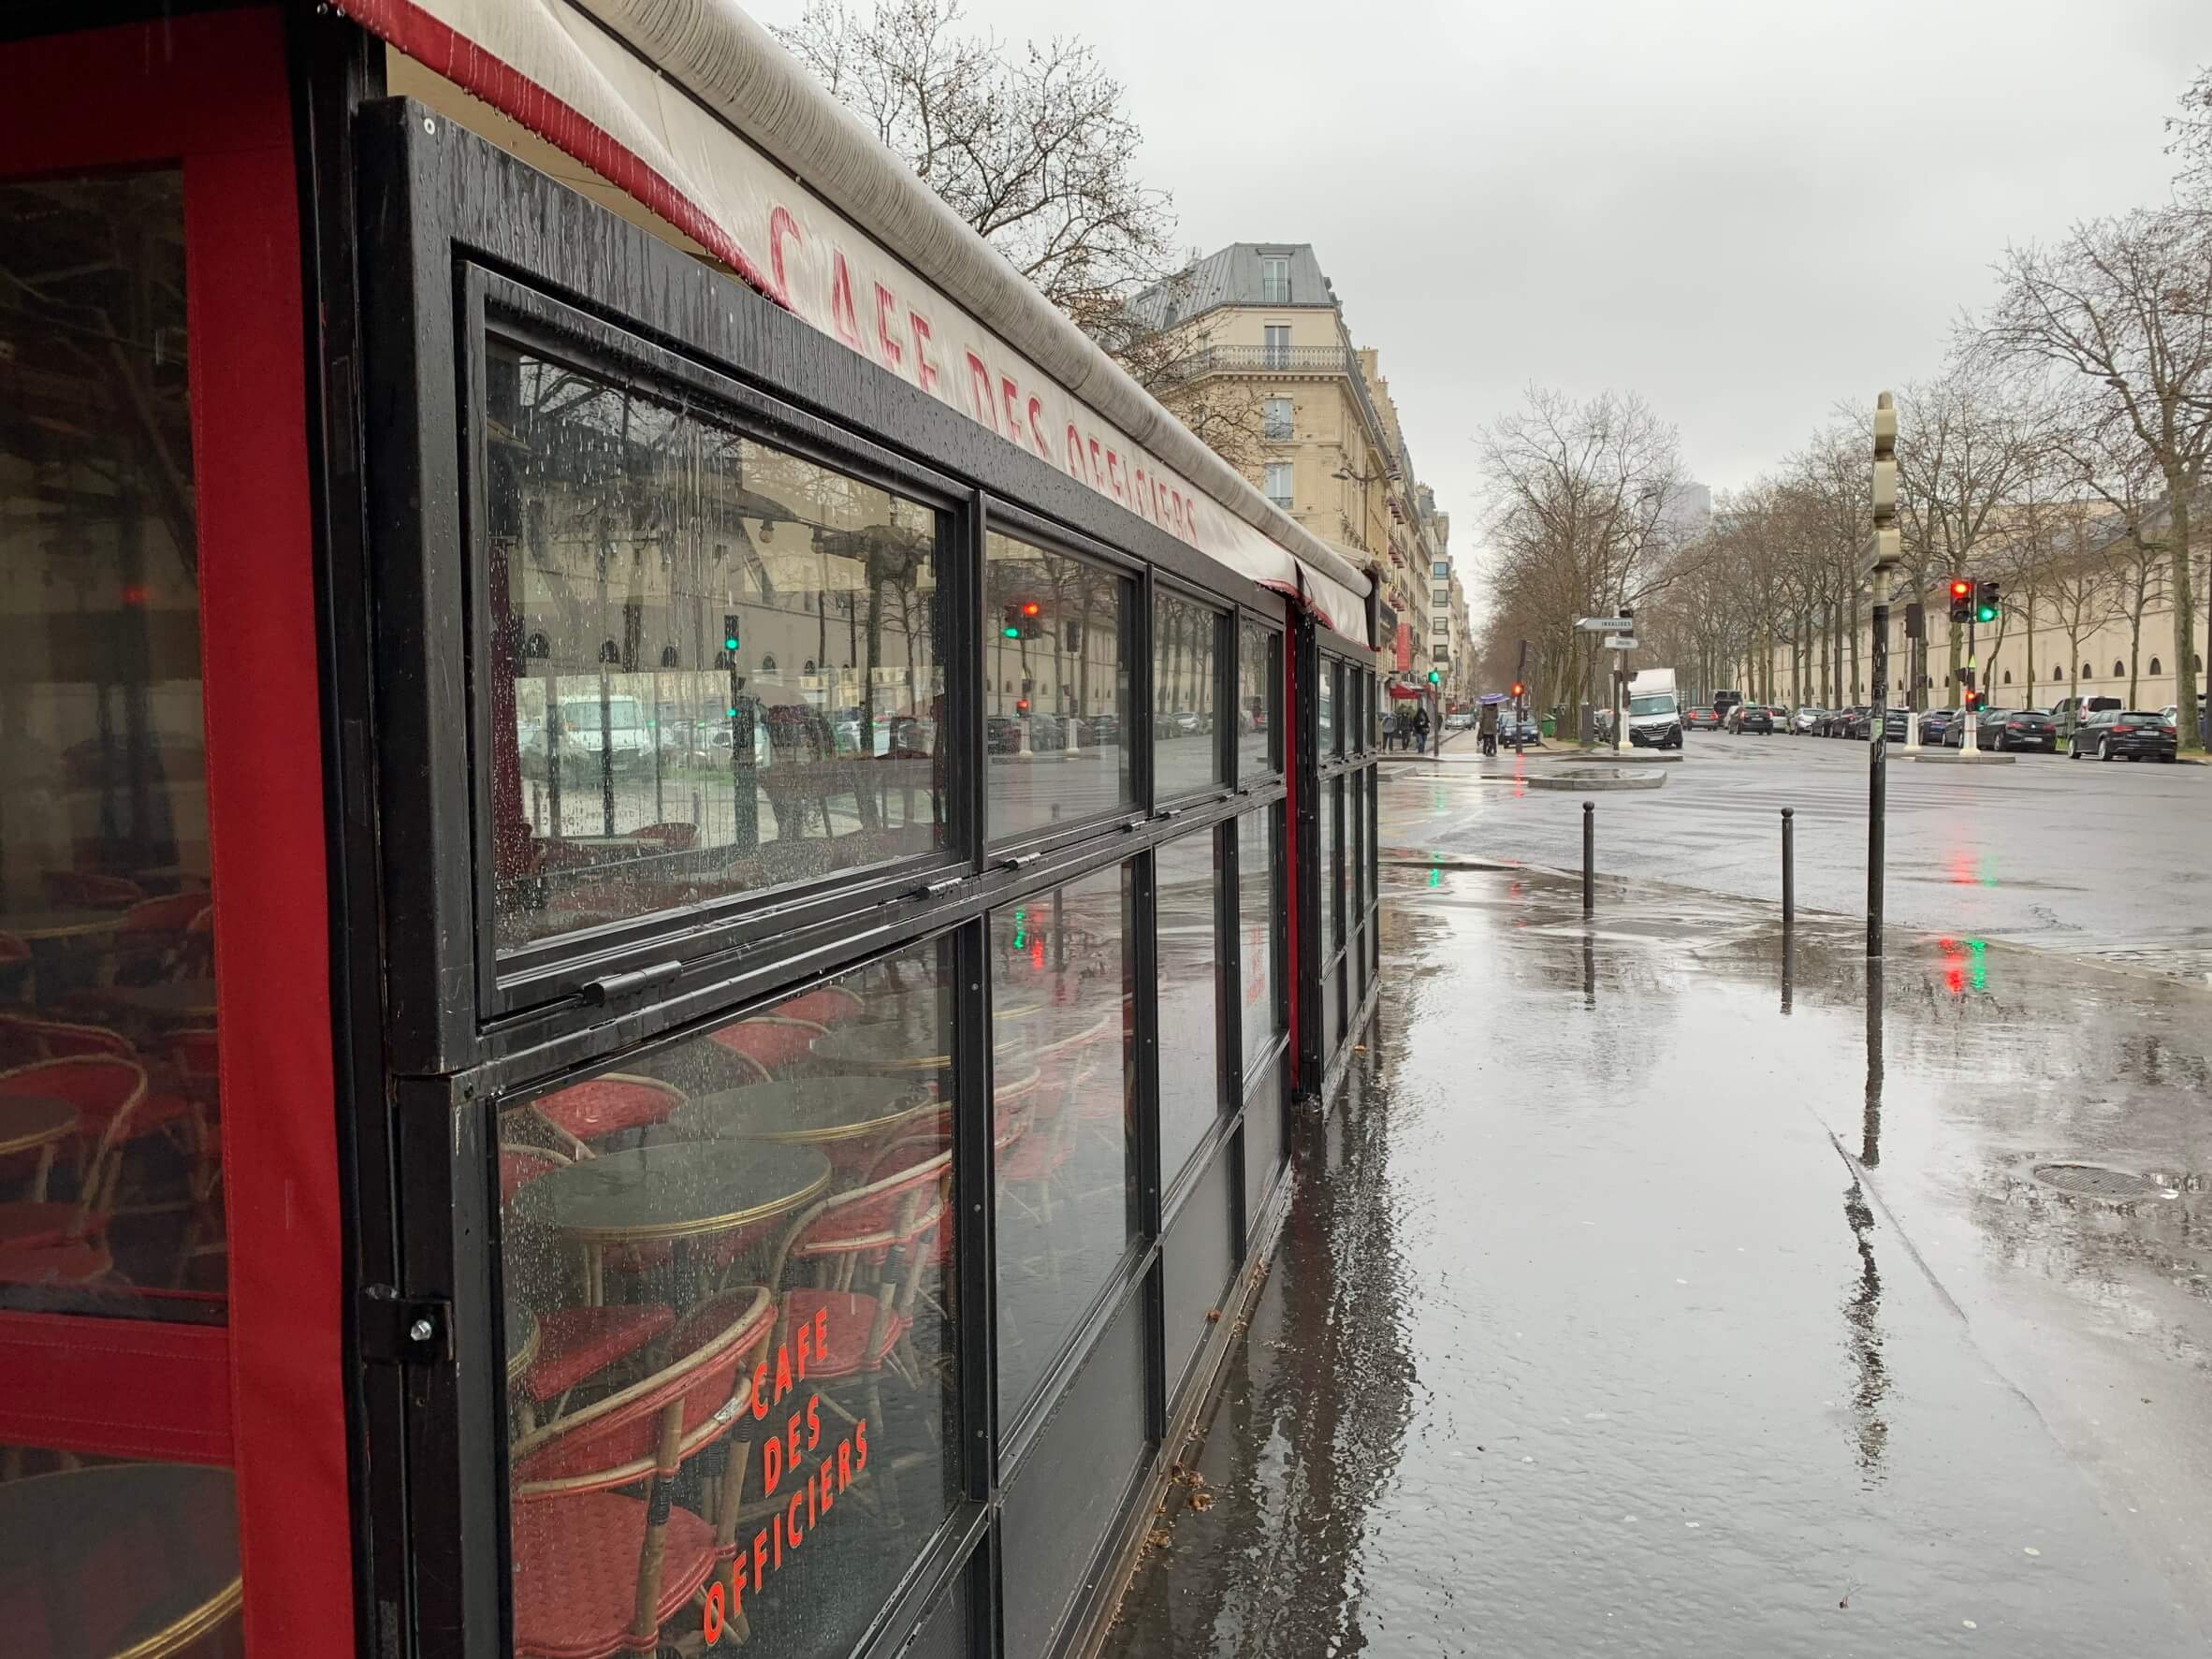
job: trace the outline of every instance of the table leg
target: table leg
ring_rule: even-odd
[[[57,1151],[57,1143],[50,1142],[40,1149],[30,1196],[32,1202],[44,1202],[47,1197],[49,1177]]]

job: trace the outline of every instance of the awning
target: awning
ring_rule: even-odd
[[[792,313],[1248,579],[1296,596],[1339,632],[1363,639],[1367,575],[1277,508],[1139,386],[837,103],[767,32],[723,0],[349,0],[342,8],[404,54],[458,84],[633,196]]]

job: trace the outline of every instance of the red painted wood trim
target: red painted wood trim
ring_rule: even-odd
[[[318,1652],[352,1623],[352,1551],[342,1358],[342,1267],[328,992],[329,956],[297,190],[281,14],[271,8],[218,12],[0,46],[0,85],[36,90],[0,102],[0,176],[182,161],[185,183],[187,291],[211,847],[216,922],[230,1294],[228,1331],[54,1315],[0,1317],[0,1436],[88,1451],[231,1463],[237,1473],[249,1653]]]

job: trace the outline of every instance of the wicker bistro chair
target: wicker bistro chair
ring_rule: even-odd
[[[905,1348],[924,1273],[933,1260],[949,1209],[952,1153],[942,1141],[941,1150],[872,1179],[868,1184],[821,1199],[798,1215],[779,1245],[768,1282],[779,1290],[778,1339],[786,1342],[796,1328],[812,1322],[824,1334],[809,1366],[809,1379],[822,1382],[823,1402],[850,1423],[862,1420],[833,1392],[839,1384],[857,1389],[871,1422],[882,1424],[881,1373],[891,1368],[911,1386],[921,1378]],[[898,1505],[891,1458],[869,1466],[882,1472],[881,1512],[895,1518]]]
[[[776,1329],[776,1302],[763,1286],[727,1290],[696,1309],[670,1336],[671,1361],[646,1378],[522,1437],[513,1448],[510,1523],[514,1564],[515,1652],[518,1659],[606,1659],[615,1653],[654,1653],[662,1626],[735,1561],[739,1500],[750,1446],[734,1445],[721,1473],[714,1522],[674,1502],[674,1485],[684,1463],[730,1436],[751,1403],[751,1368]]]
[[[687,1099],[683,1091],[661,1080],[618,1072],[587,1081],[539,1098],[527,1107],[554,1132],[566,1153],[577,1157],[592,1156],[591,1142],[661,1124]]]
[[[66,1099],[79,1112],[79,1134],[93,1143],[74,1201],[34,1199],[0,1203],[0,1282],[74,1283],[103,1277],[114,1268],[105,1239],[124,1147],[134,1133],[134,1122],[147,1095],[146,1073],[136,1062],[109,1055],[88,1055],[35,1064],[0,1074],[0,1093]]]
[[[812,1021],[775,1013],[751,1016],[715,1029],[708,1038],[720,1050],[757,1064],[770,1077],[810,1061],[813,1041],[827,1034],[828,1026]]]

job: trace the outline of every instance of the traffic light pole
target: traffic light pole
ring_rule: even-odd
[[[1867,572],[1871,583],[1872,690],[1870,728],[1867,954],[1877,961],[1883,954],[1885,837],[1886,698],[1891,575],[1900,561],[1900,532],[1897,526],[1896,412],[1890,392],[1880,393],[1874,415],[1871,492],[1872,545]]]
[[[1968,637],[1967,669],[1970,682],[1962,689],[1962,728],[1961,755],[1971,756],[1978,751],[1977,728],[1977,693],[1980,690],[1978,677],[1977,610],[1970,609],[1968,617]]]

